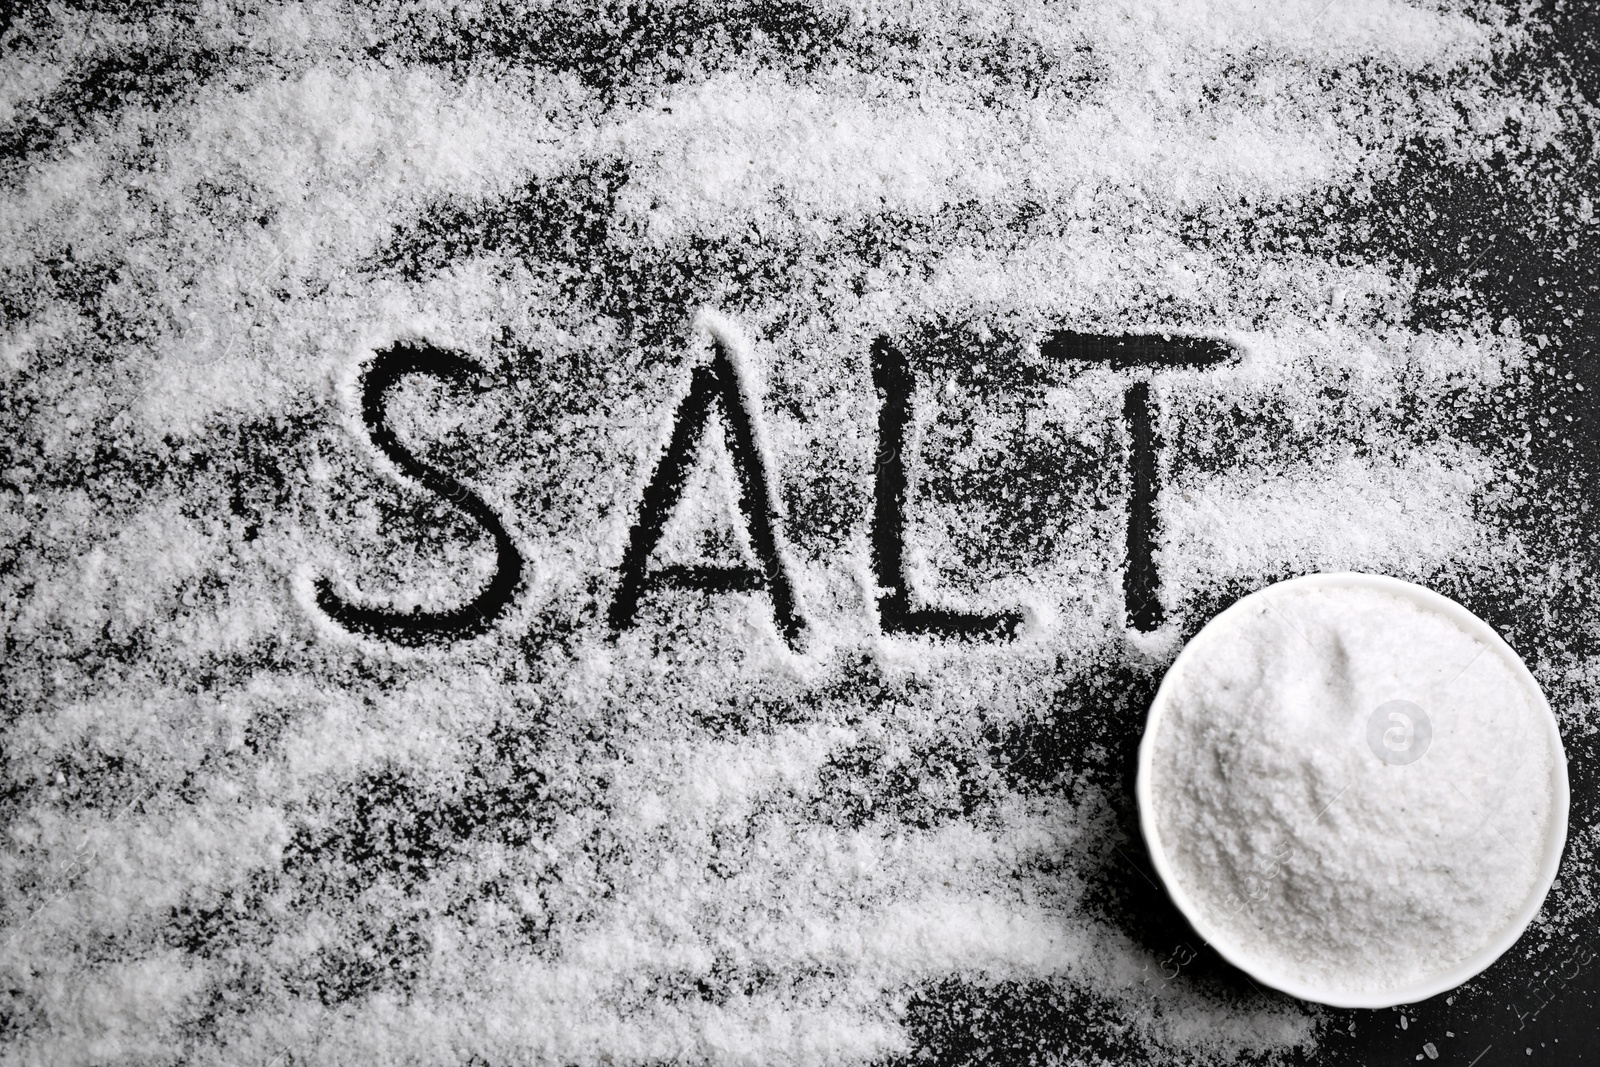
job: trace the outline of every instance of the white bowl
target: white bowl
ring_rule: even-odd
[[[1518,940],[1540,908],[1557,874],[1566,838],[1570,798],[1566,762],[1557,722],[1541,689],[1516,652],[1488,625],[1461,605],[1426,588],[1386,576],[1355,573],[1315,574],[1285,581],[1246,596],[1213,618],[1185,647],[1169,669],[1151,704],[1140,749],[1136,786],[1142,832],[1154,866],[1174,903],[1199,935],[1225,959],[1262,983],[1304,1000],[1342,1008],[1379,1008],[1415,1003],[1457,987],[1486,969]],[[1408,984],[1369,993],[1329,992],[1263,969],[1258,962],[1247,958],[1190,898],[1178,881],[1160,842],[1151,794],[1155,736],[1179,666],[1203,648],[1206,632],[1223,629],[1231,617],[1254,610],[1269,593],[1310,588],[1369,588],[1405,599],[1448,619],[1502,657],[1525,686],[1536,717],[1549,730],[1554,755],[1552,803],[1548,837],[1543,843],[1537,883],[1511,921],[1476,953],[1447,970]]]

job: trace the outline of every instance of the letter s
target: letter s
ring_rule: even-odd
[[[481,368],[463,356],[425,344],[401,341],[378,353],[362,377],[362,415],[373,445],[393,462],[402,473],[436,495],[444,497],[479,524],[493,537],[496,549],[496,569],[488,584],[474,599],[459,607],[439,612],[401,612],[349,603],[333,591],[330,580],[320,577],[316,583],[316,604],[332,619],[348,630],[411,646],[458,639],[486,632],[513,600],[521,580],[523,561],[505,528],[493,511],[476,495],[449,476],[421,462],[402,446],[386,419],[387,393],[408,375],[423,374],[469,384]]]

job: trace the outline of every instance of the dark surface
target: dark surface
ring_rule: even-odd
[[[1517,318],[1524,335],[1548,338],[1529,377],[1533,398],[1500,416],[1532,435],[1544,490],[1565,508],[1522,517],[1518,529],[1548,560],[1584,553],[1579,566],[1594,569],[1596,476],[1600,474],[1600,364],[1595,363],[1597,227],[1566,210],[1580,189],[1600,198],[1592,143],[1575,145],[1540,178],[1536,160],[1500,160],[1486,170],[1447,165],[1440,145],[1414,144],[1399,171],[1367,200],[1266,205],[1245,228],[1200,217],[1189,220],[1188,241],[1218,252],[1239,241],[1270,249],[1294,239],[1333,257],[1397,260],[1420,271],[1423,291],[1411,324],[1427,328],[1487,316]],[[606,228],[626,167],[602,160],[489,205],[450,205],[399,230],[370,268],[413,279],[469,253],[494,251],[536,263],[573,247],[585,253],[576,285],[592,307],[628,318],[636,343],[668,351],[682,312],[724,281],[770,293],[790,285],[783,248],[746,240],[702,243],[656,262],[605,261]],[[1432,1041],[1442,1064],[1600,1063],[1596,1023],[1600,935],[1591,929],[1577,944],[1522,944],[1468,987],[1400,1011],[1331,1011],[1319,1063],[1412,1064]],[[287,849],[282,878],[299,893],[314,894],[330,856],[356,881],[393,878],[404,885],[475,837],[531,832],[514,813],[559,810],[535,761],[537,727],[524,734],[484,738],[484,766],[514,771],[507,779],[471,780],[457,797],[434,797],[417,783],[392,776],[368,781],[339,801],[325,831],[299,828]],[[1153,980],[1199,982],[1243,995],[1266,995],[1199,943],[1157,886],[1139,842],[1132,799],[1133,762],[1143,714],[1159,676],[1127,666],[1062,699],[1063,713],[1047,727],[989,738],[1009,776],[1043,781],[1063,767],[1085,769],[1086,727],[1071,714],[1091,704],[1114,708],[1112,735],[1093,737],[1116,754],[1107,766],[1128,841],[1111,854],[1092,891],[1161,962]],[[398,21],[371,45],[374,58],[466,69],[485,56],[528,67],[565,69],[619,97],[673,83],[712,15],[693,7],[672,18],[640,18],[608,34],[575,20],[570,26]],[[1132,1057],[1119,1036],[1116,1004],[1063,995],[1053,985],[950,980],[919,990],[908,1011],[919,1064],[1024,1064],[1061,1035],[1114,1063]],[[233,72],[231,55],[192,49],[176,36],[170,49],[119,57],[74,74],[57,93],[25,109],[0,137],[0,178],[31,154],[49,153],[96,117],[123,107],[173,101],[193,86]],[[981,799],[982,785],[963,750],[914,752],[913,765],[890,765],[868,750],[849,772],[878,774],[883,802],[917,826],[959,815]],[[1506,81],[1531,85],[1546,76],[1600,100],[1600,45],[1595,7],[1567,2],[1532,14],[1533,47],[1507,61]],[[720,13],[736,44],[759,28],[801,67],[840,51],[862,69],[879,69],[870,39],[798,5],[759,4]],[[303,983],[328,1005],[412,982],[424,951],[409,918],[363,931],[379,950],[375,958],[329,955]],[[242,461],[231,507],[249,532],[286,499],[274,455],[294,449],[323,412],[295,422],[236,425],[219,447]],[[1080,91],[1094,80],[1092,65],[1064,71],[976,36],[967,50],[973,76]],[[78,469],[49,472],[62,483],[100,479],[136,491],[186,476],[184,465],[108,446]],[[93,308],[115,268],[75,262],[69,250],[42,276],[0,293],[14,312],[42,285]],[[173,914],[169,940],[203,956],[251,941],[250,921],[199,908]],[[1445,590],[1498,627],[1533,661],[1543,653],[1516,640],[1520,616],[1540,606],[1519,601],[1507,583]],[[895,430],[907,417],[891,401],[884,410],[878,533],[888,532],[905,487]],[[518,575],[506,532],[481,504],[465,507],[494,540],[501,564],[479,610],[500,611],[514,593]],[[1600,807],[1593,742],[1569,738],[1575,823]],[[949,768],[959,787],[942,808],[918,796],[919,774],[934,764]],[[107,765],[71,775],[101,783],[94,804],[121,805],[135,792],[116,787],[124,769]],[[762,974],[720,974],[683,994],[713,998],[762,986]],[[857,238],[869,253],[917,231],[920,221],[883,219]],[[1582,624],[1600,607],[1580,595],[1559,606],[1575,649],[1594,640]],[[714,589],[755,585],[752,573],[670,573],[662,577]],[[418,626],[386,614],[346,611],[347,621],[373,632],[411,633]],[[261,658],[213,664],[201,687],[270,666]],[[977,636],[992,628],[992,617],[923,612],[923,623],[981,622]],[[393,461],[427,486],[427,466],[376,441]],[[1185,608],[1184,626],[1192,632],[1228,600]],[[246,743],[267,746],[281,723],[259,722]],[[899,573],[892,546],[876,553],[881,578]],[[917,623],[910,603],[890,602],[889,616]],[[1133,497],[1150,500],[1155,486],[1135,478]],[[455,482],[436,482],[435,495],[459,496]],[[803,500],[792,537],[807,537]],[[134,661],[149,651],[129,646],[116,655]],[[227,992],[249,998],[248,975]],[[847,821],[851,810],[840,802],[827,810]],[[391,682],[368,664],[376,690]],[[581,403],[581,389],[554,402]],[[770,583],[775,555],[762,553]]]

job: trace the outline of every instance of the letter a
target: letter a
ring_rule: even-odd
[[[764,588],[769,592],[777,628],[794,648],[804,627],[775,521],[774,481],[761,442],[757,402],[747,385],[740,348],[729,325],[718,317],[706,314],[701,320],[713,336],[714,358],[693,372],[688,393],[678,408],[670,441],[645,490],[622,563],[617,590],[607,617],[616,634],[633,624],[641,598],[650,589],[661,584],[716,593]],[[647,567],[668,520],[678,504],[714,404],[720,404],[724,418],[727,450],[737,475],[738,504],[761,568],[668,567],[651,573]]]

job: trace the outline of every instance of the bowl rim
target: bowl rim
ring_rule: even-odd
[[[1168,668],[1149,708],[1139,750],[1135,791],[1141,831],[1152,862],[1169,897],[1201,938],[1228,962],[1264,984],[1298,998],[1339,1008],[1385,1008],[1419,1002],[1462,985],[1489,967],[1519,940],[1539,911],[1559,871],[1568,832],[1570,796],[1567,762],[1558,722],[1539,684],[1515,650],[1489,625],[1459,603],[1428,588],[1390,576],[1357,572],[1331,572],[1305,575],[1278,582],[1244,596],[1209,620],[1186,644]],[[1213,925],[1182,889],[1162,847],[1152,800],[1152,770],[1156,731],[1180,670],[1206,632],[1280,591],[1317,588],[1367,588],[1397,595],[1447,617],[1505,659],[1533,697],[1533,706],[1554,742],[1552,814],[1535,885],[1511,921],[1477,952],[1442,972],[1402,986],[1365,993],[1321,990],[1303,982],[1262,970],[1259,962],[1250,960]]]

